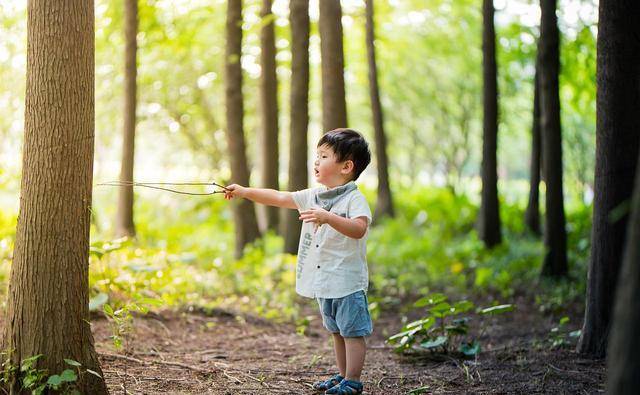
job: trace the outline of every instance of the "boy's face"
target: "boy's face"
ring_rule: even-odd
[[[352,178],[353,165],[353,161],[349,160],[338,162],[335,154],[332,148],[327,145],[323,145],[317,148],[317,155],[314,164],[314,172],[316,181],[330,188],[342,185],[347,182]]]

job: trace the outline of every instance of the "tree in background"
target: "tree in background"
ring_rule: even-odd
[[[137,44],[136,37],[138,30],[138,7],[137,0],[126,0],[124,10],[125,50],[125,68],[124,79],[125,83],[124,106],[124,115],[121,168],[120,180],[124,182],[133,182],[133,177],[135,143],[136,109],[137,86],[136,82],[137,72]],[[134,201],[133,186],[121,186],[119,190],[119,194],[116,221],[116,233],[117,237],[135,235],[135,227],[133,217],[133,205]]]
[[[533,109],[532,126],[531,133],[532,137],[530,167],[530,189],[528,203],[525,214],[525,223],[530,232],[536,235],[540,235],[540,220],[539,197],[539,189],[541,169],[541,141],[540,118],[540,111],[538,62],[536,62],[536,70],[534,80],[534,88]]]
[[[544,176],[546,187],[546,215],[544,241],[546,249],[542,271],[542,275],[549,276],[565,276],[568,270],[566,244],[566,238],[563,187],[562,145],[560,115],[559,86],[559,32],[556,13],[556,0],[541,0],[541,28],[538,51],[540,58],[539,72],[542,140],[542,152]]]
[[[478,222],[478,233],[480,238],[488,248],[493,247],[501,242],[500,218],[497,185],[497,149],[498,115],[497,66],[496,64],[495,43],[494,12],[493,0],[483,0],[483,63],[484,85],[483,93],[484,101],[483,146],[483,153],[481,170],[482,178],[482,196]]]
[[[289,177],[289,190],[293,191],[307,188],[308,184],[307,155],[308,147],[307,140],[309,117],[308,101],[309,97],[309,37],[310,33],[309,0],[290,0],[291,50],[292,55],[291,66],[290,117],[291,117],[290,130],[289,163],[288,173]],[[298,219],[299,213],[294,210],[286,210],[285,230],[284,234],[285,252],[293,254],[297,253],[302,222]]]
[[[640,41],[640,29],[637,24],[640,17],[640,6],[614,2],[602,1],[600,5],[600,17],[598,38],[597,75],[597,113],[595,191],[591,251],[587,289],[585,316],[582,332],[578,347],[580,353],[600,358],[605,357],[611,321],[616,283],[622,262],[628,224],[628,208],[632,196],[640,143]],[[628,238],[627,245],[632,249],[639,244],[637,232],[634,238]],[[637,267],[639,260],[634,259],[632,264]]]
[[[225,90],[226,104],[227,138],[230,156],[231,171],[233,181],[242,185],[249,185],[249,172],[247,163],[243,125],[244,110],[243,106],[242,85],[241,51],[242,39],[242,0],[228,0],[226,28],[227,34],[225,64]],[[236,259],[242,256],[245,245],[254,241],[260,236],[256,218],[254,204],[245,198],[236,202],[232,202],[232,206],[236,237],[235,252]]]
[[[260,38],[261,42],[261,72],[260,87],[261,109],[261,126],[262,130],[261,139],[262,165],[262,188],[279,189],[278,176],[279,172],[278,125],[278,110],[275,39],[274,23],[275,19],[272,9],[272,0],[263,0],[261,12],[262,25]],[[266,227],[273,230],[277,229],[278,223],[279,211],[277,207],[264,206],[266,217]]]
[[[392,197],[389,183],[387,149],[387,144],[384,129],[384,122],[382,108],[380,101],[376,60],[375,49],[375,40],[374,5],[373,0],[366,0],[366,34],[367,54],[369,69],[369,90],[370,94],[375,135],[376,153],[378,180],[378,190],[375,214],[376,219],[386,216],[394,217]]]
[[[25,107],[25,127],[20,207],[10,279],[2,350],[8,350],[12,366],[20,366],[21,360],[41,354],[35,366],[57,375],[67,368],[64,359],[73,359],[87,368],[102,374],[94,347],[89,314],[88,264],[94,145],[94,1],[31,0],[28,5],[27,40],[27,81]],[[103,379],[91,374],[83,374],[77,383],[81,393],[106,394],[107,390]],[[19,383],[14,377],[11,393],[21,393]]]
[[[347,115],[345,94],[344,75],[343,34],[341,19],[342,15],[340,0],[321,0],[319,4],[319,27],[321,42],[322,100],[322,125],[324,132],[337,128],[347,127]]]

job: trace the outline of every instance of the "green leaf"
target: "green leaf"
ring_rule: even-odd
[[[477,341],[473,341],[472,343],[468,343],[464,342],[460,344],[459,351],[463,353],[464,355],[469,356],[473,356],[477,355],[480,351],[481,347],[480,348],[480,343]]]
[[[39,395],[44,394],[44,392],[46,388],[46,384],[42,384],[32,391],[32,395]]]
[[[453,309],[454,309],[456,313],[462,313],[470,310],[473,309],[474,305],[473,303],[469,301],[464,300],[458,302],[454,304]]]
[[[103,305],[108,301],[108,295],[104,293],[99,293],[99,294],[95,296],[96,297],[90,299],[89,304],[89,310],[92,311],[96,311]]]
[[[276,15],[272,13],[270,13],[260,19],[262,20],[258,23],[257,27],[260,28],[264,27],[274,22],[276,18]]]
[[[514,310],[514,305],[510,304],[504,304],[482,309],[478,312],[481,314],[500,314],[505,312],[509,312]]]
[[[576,338],[580,337],[581,335],[581,330],[576,330],[569,333],[569,337]]]
[[[408,392],[409,395],[417,395],[427,393],[430,387],[428,386],[424,386],[416,388]]]
[[[33,356],[23,359],[21,363],[21,371],[24,372],[30,369],[35,363],[39,358],[43,356],[43,354],[39,354],[34,356]]]
[[[439,293],[436,293],[429,295],[422,298],[415,302],[414,305],[416,307],[422,307],[430,305],[434,305],[442,302],[447,300],[447,296],[443,294]]]
[[[447,325],[449,326],[445,326],[445,330],[450,334],[455,335],[464,335],[468,333],[468,327],[465,325]]]
[[[61,384],[62,384],[62,380],[61,376],[57,375],[53,375],[49,377],[47,381],[47,385],[51,386],[54,389],[58,389]]]
[[[142,298],[138,300],[137,301],[138,304],[142,304],[154,306],[158,306],[159,307],[164,305],[164,303],[163,301],[159,299],[147,298]]]
[[[86,369],[87,372],[93,375],[99,377],[97,378],[102,378],[102,376],[100,374],[95,371],[90,369]]]
[[[410,329],[416,327],[421,327],[421,329],[427,329],[431,327],[435,322],[435,319],[432,317],[428,317],[421,319],[410,323],[405,326],[406,329]]]
[[[569,317],[567,316],[565,316],[561,318],[559,322],[560,325],[563,325],[569,322]]]
[[[95,256],[99,259],[105,254],[105,251],[102,249],[94,246],[90,246],[90,255],[94,255]]]
[[[74,382],[77,380],[77,376],[73,370],[67,369],[63,371],[60,377],[62,381],[67,382]]]
[[[452,312],[452,308],[450,304],[446,302],[442,302],[429,309],[430,312],[438,317],[444,317],[450,315]]]
[[[114,313],[113,309],[109,304],[105,304],[103,307],[103,310],[108,316],[113,317]]]
[[[401,332],[392,336],[386,340],[390,342],[394,342],[398,339],[407,336],[412,336],[414,335],[422,329],[420,328],[415,328],[413,329]]]
[[[441,347],[445,345],[448,341],[448,337],[446,336],[438,336],[436,339],[423,342],[420,345],[421,347],[427,349],[431,349]]]
[[[73,366],[78,367],[82,366],[82,364],[74,360],[70,359],[64,359],[65,362],[69,365]]]

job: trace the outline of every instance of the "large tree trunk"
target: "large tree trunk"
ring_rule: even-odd
[[[371,101],[375,134],[376,153],[378,176],[378,193],[375,214],[376,220],[385,216],[393,217],[394,213],[388,173],[388,160],[386,151],[387,145],[384,127],[382,108],[380,101],[375,50],[374,15],[374,5],[373,0],[366,0],[366,40],[369,71],[370,97]]]
[[[241,67],[242,19],[242,0],[228,0],[226,28],[227,34],[225,65],[226,76],[225,81],[227,135],[232,176],[234,182],[243,185],[249,185],[249,173],[246,156],[243,123],[242,71]],[[236,237],[235,255],[238,259],[242,256],[245,245],[252,242],[259,237],[259,230],[257,224],[254,205],[251,201],[244,199],[232,203]]]
[[[628,219],[627,203],[631,200],[640,145],[640,40],[640,29],[637,23],[640,19],[640,7],[637,2],[622,5],[618,2],[604,1],[600,3],[600,16],[598,36],[598,71],[595,188],[591,256],[588,279],[585,318],[578,349],[580,353],[596,357],[605,357],[614,301],[615,287],[622,262]],[[629,239],[629,243],[637,245],[639,239]],[[639,260],[634,260],[634,266],[638,264]]]
[[[563,191],[562,143],[561,134],[559,88],[559,33],[556,14],[556,0],[541,0],[541,31],[538,51],[540,58],[540,87],[543,166],[545,172],[546,194],[546,210],[545,233],[544,237],[546,252],[543,263],[542,274],[546,276],[565,276],[567,272],[566,236]]]
[[[638,357],[640,350],[640,338],[637,334],[640,329],[640,305],[638,301],[640,297],[640,243],[640,160],[636,172],[635,189],[632,204],[632,212],[629,220],[624,255],[615,297],[615,305],[611,333],[611,338],[607,353],[607,393],[621,395],[635,395],[640,385],[640,361]],[[630,10],[630,2],[610,12],[618,15],[618,20],[626,19],[626,25],[635,18],[640,17],[640,12],[634,3],[634,10]],[[602,0],[600,4],[600,17],[603,17],[603,5],[611,7],[611,3]],[[602,18],[598,24],[602,26]]]
[[[125,85],[123,139],[120,181],[129,182],[133,181],[136,113],[136,85],[137,67],[136,63],[137,43],[136,38],[138,27],[138,7],[137,0],[126,0],[124,12],[125,32]],[[119,195],[116,222],[116,233],[117,237],[135,235],[135,227],[133,219],[133,205],[134,201],[133,186],[124,186],[119,188]]]
[[[322,99],[322,124],[324,132],[339,128],[347,127],[347,115],[344,80],[343,34],[341,21],[342,15],[340,0],[321,0],[319,4],[319,28],[321,40]]]
[[[290,99],[291,113],[289,160],[289,190],[294,191],[304,189],[308,186],[307,154],[307,137],[309,118],[308,104],[309,88],[309,39],[310,31],[309,8],[309,0],[290,0],[291,49],[292,55],[291,66],[292,70]],[[294,210],[286,210],[285,251],[292,254],[297,253],[302,222],[298,219],[299,213]]]
[[[483,145],[482,174],[482,197],[478,223],[478,231],[479,237],[488,248],[493,247],[501,242],[500,216],[499,209],[497,183],[497,149],[498,115],[497,66],[496,64],[495,45],[494,11],[493,0],[483,0],[483,49],[484,99]]]
[[[261,34],[261,78],[260,85],[262,125],[261,147],[262,153],[262,188],[279,189],[278,176],[279,172],[278,125],[278,109],[276,63],[276,54],[274,24],[274,15],[271,10],[272,0],[263,0],[261,14],[262,21],[268,21],[262,25]],[[277,230],[279,213],[279,209],[275,207],[265,206],[266,220],[266,228],[272,230]]]
[[[85,367],[101,373],[89,322],[89,298],[88,275],[90,214],[92,183],[94,132],[94,1],[30,0],[28,4],[28,35],[24,149],[23,154],[20,208],[10,280],[2,350],[10,350],[11,362],[17,367],[24,358],[42,354],[36,366],[52,374],[61,373],[67,366],[63,358],[76,360]],[[83,393],[102,394],[107,392],[104,380],[90,374],[82,375],[79,386]]]
[[[541,162],[541,141],[540,118],[539,80],[539,65],[536,61],[536,71],[534,81],[534,98],[533,113],[532,128],[531,132],[532,136],[532,143],[530,165],[530,190],[528,203],[525,215],[525,223],[527,227],[533,234],[538,235],[541,233],[540,228],[539,191]]]

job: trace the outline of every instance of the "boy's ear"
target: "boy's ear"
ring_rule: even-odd
[[[341,171],[341,173],[346,175],[350,173],[354,170],[354,162],[351,160],[346,160],[343,164]]]

